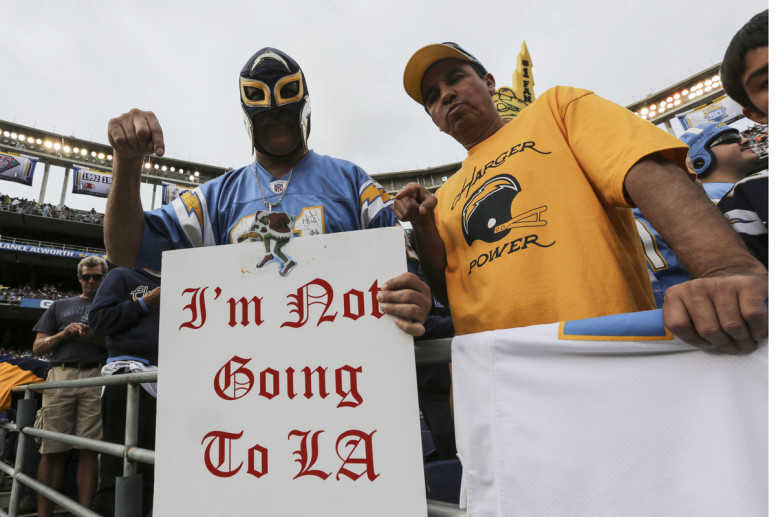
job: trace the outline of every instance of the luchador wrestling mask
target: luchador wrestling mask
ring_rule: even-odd
[[[257,114],[274,109],[283,109],[295,112],[298,115],[303,147],[307,148],[307,141],[310,131],[310,106],[309,95],[304,75],[300,67],[290,56],[274,48],[265,47],[254,54],[245,65],[240,74],[240,84],[241,102],[244,114],[244,122],[250,136],[252,147],[256,147],[262,154],[267,152],[255,141],[253,119]]]

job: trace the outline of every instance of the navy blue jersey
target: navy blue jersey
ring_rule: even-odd
[[[724,197],[720,201],[718,206],[746,244],[750,252],[768,268],[768,171],[761,173],[755,174],[736,183],[733,189]]]
[[[95,334],[101,336],[107,336],[108,362],[124,359],[136,360],[146,364],[157,365],[160,304],[147,306],[143,300],[143,296],[161,284],[158,276],[133,269],[119,267],[111,270],[102,283],[92,304],[88,317],[89,324]]]

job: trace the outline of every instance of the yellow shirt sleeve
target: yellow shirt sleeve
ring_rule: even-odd
[[[557,87],[553,92],[569,145],[582,169],[601,198],[607,204],[623,207],[633,207],[623,188],[624,178],[633,165],[646,156],[657,153],[677,165],[694,179],[694,174],[687,171],[685,163],[688,147],[676,137],[637,116],[628,110],[589,91],[567,87]]]

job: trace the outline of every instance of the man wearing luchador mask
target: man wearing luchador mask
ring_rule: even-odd
[[[354,163],[316,153],[308,145],[310,130],[310,97],[304,74],[296,61],[282,51],[267,46],[249,58],[239,75],[240,100],[255,159],[252,163],[231,171],[184,194],[170,204],[153,211],[143,212],[139,196],[140,173],[146,155],[154,153],[160,156],[166,151],[160,122],[152,112],[134,109],[108,122],[108,137],[114,149],[113,181],[105,216],[105,242],[110,262],[119,265],[159,269],[163,250],[225,244],[270,238],[270,233],[257,232],[267,214],[284,214],[290,231],[281,237],[305,236],[397,225],[391,209],[393,201],[380,185]],[[381,295],[387,313],[397,317],[397,325],[411,335],[420,335],[431,304],[429,289],[415,274],[406,273],[388,281]],[[258,268],[277,263],[279,273],[288,275],[295,264],[282,250],[283,245],[275,234],[275,247],[265,240],[267,254],[256,263]]]

